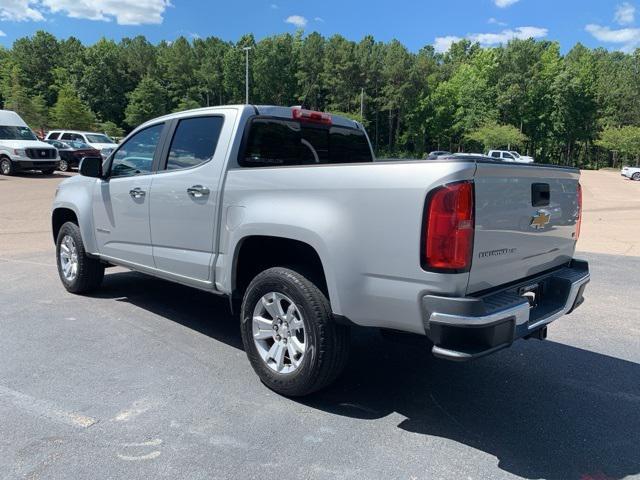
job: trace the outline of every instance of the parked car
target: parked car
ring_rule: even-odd
[[[452,155],[452,153],[447,151],[433,151],[428,154],[427,159],[431,159],[429,160],[447,157]]]
[[[640,167],[636,167],[624,166],[621,171],[621,175],[625,177],[633,180],[640,181]]]
[[[534,159],[532,157],[519,155],[518,153],[514,151],[494,150],[490,150],[487,155],[487,156],[507,162],[528,163],[534,163]]]
[[[118,144],[107,135],[103,133],[88,132],[84,131],[62,130],[55,130],[48,132],[45,140],[77,141],[85,143],[100,151],[101,155],[105,160],[118,145]]]
[[[588,263],[573,259],[582,213],[571,208],[580,202],[579,169],[499,163],[483,157],[461,156],[446,162],[418,161],[376,162],[367,135],[359,122],[320,112],[284,107],[239,105],[180,112],[151,120],[132,131],[105,163],[99,157],[85,158],[78,175],[61,182],[53,203],[52,230],[60,279],[68,292],[82,294],[100,287],[106,264],[122,266],[229,298],[233,311],[240,313],[241,336],[250,362],[262,382],[282,395],[303,396],[330,384],[342,371],[348,356],[350,325],[413,333],[431,339],[433,355],[450,360],[469,360],[506,348],[519,338],[545,338],[548,324],[580,306],[589,276]],[[527,213],[526,231],[518,231],[521,212],[513,213],[513,204],[522,204]]]
[[[95,157],[100,156],[100,151],[83,142],[75,141],[66,141],[64,142],[56,140],[46,140],[44,141],[57,148],[60,158],[59,164],[57,170],[64,172],[70,171],[73,168],[77,168],[84,157]]]
[[[32,170],[38,170],[45,174],[51,174],[57,167],[59,158],[57,150],[50,145],[39,140],[34,133],[17,113],[7,110],[0,110],[0,174],[5,175],[10,175],[19,171]]]

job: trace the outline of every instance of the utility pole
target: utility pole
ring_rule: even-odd
[[[251,47],[242,47],[245,52],[245,103],[249,105],[249,50],[253,49]]]

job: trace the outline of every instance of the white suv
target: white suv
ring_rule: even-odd
[[[493,158],[499,159],[506,162],[530,163],[534,163],[534,159],[529,156],[521,156],[518,152],[514,151],[490,150],[487,155]]]
[[[82,131],[64,130],[52,130],[46,136],[45,140],[78,141],[85,143],[100,151],[102,157],[105,158],[119,145],[104,133],[98,133]]]

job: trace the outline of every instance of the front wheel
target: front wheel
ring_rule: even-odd
[[[255,277],[247,289],[243,300],[241,318],[241,332],[245,350],[253,368],[263,383],[271,389],[285,396],[304,396],[327,386],[337,378],[344,368],[348,359],[349,339],[349,328],[334,322],[329,301],[319,288],[299,272],[286,268],[276,267],[264,271]]]
[[[82,240],[79,227],[74,223],[70,222],[66,222],[61,228],[58,234],[56,244],[56,253],[58,270],[60,278],[67,291],[78,294],[90,292],[100,286],[104,275],[104,266],[99,260],[87,256]]]
[[[13,174],[14,173],[14,169],[13,164],[10,159],[9,159],[5,157],[0,159],[0,173],[3,175],[8,176]]]
[[[636,181],[640,181],[640,172],[639,172],[632,174],[632,179]]]
[[[67,160],[63,159],[61,159],[58,164],[58,170],[62,172],[66,172],[69,171],[70,168],[69,163]]]

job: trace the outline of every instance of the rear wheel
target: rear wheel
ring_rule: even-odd
[[[14,172],[14,168],[13,164],[9,158],[5,157],[1,158],[0,159],[0,173],[7,176],[12,175]]]
[[[348,358],[349,338],[349,328],[335,323],[328,300],[317,286],[300,273],[287,268],[275,267],[264,271],[255,277],[247,289],[243,301],[241,319],[241,331],[245,350],[254,370],[265,385],[278,393],[288,396],[303,396],[323,388],[335,380],[345,367]]]
[[[636,181],[640,181],[640,172],[639,172],[632,174],[632,179]]]
[[[98,260],[87,256],[82,240],[79,227],[75,223],[67,222],[61,228],[57,236],[56,249],[57,265],[60,278],[64,286],[69,292],[78,294],[89,292],[99,287],[103,279],[104,273],[104,265]]]

